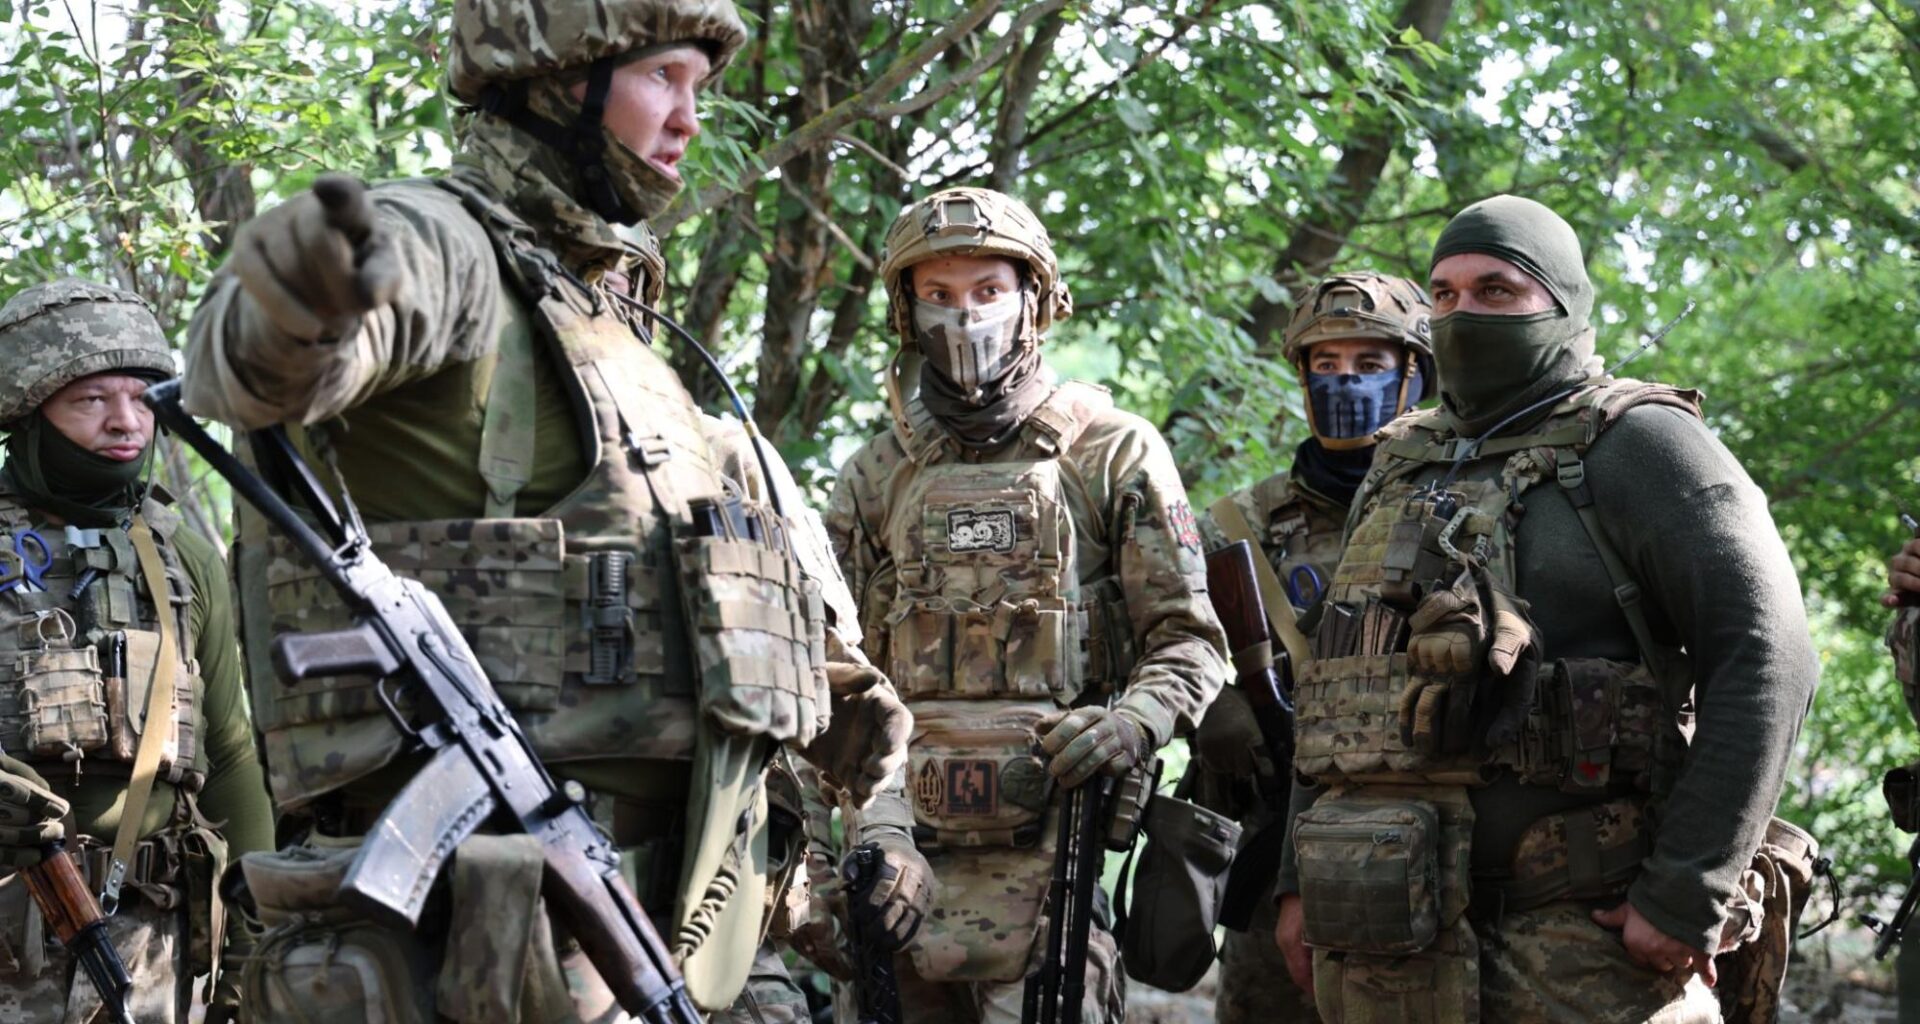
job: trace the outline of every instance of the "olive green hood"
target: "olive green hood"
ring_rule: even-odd
[[[1469,206],[1447,223],[1435,245],[1429,269],[1451,255],[1480,253],[1508,261],[1543,284],[1557,303],[1554,311],[1517,317],[1455,312],[1433,320],[1434,348],[1442,403],[1460,434],[1471,436],[1486,432],[1512,413],[1599,373],[1590,318],[1594,300],[1578,237],[1568,223],[1542,204],[1520,197],[1502,194]]]

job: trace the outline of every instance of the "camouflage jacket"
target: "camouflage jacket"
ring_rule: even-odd
[[[363,316],[354,331],[334,344],[309,344],[275,329],[228,270],[215,275],[189,329],[185,393],[191,411],[239,426],[326,424],[325,443],[375,534],[408,531],[388,559],[400,573],[445,572],[432,553],[445,523],[473,522],[493,500],[479,468],[490,395],[512,342],[536,330],[533,309],[507,277],[493,239],[457,193],[428,181],[402,181],[371,189],[373,208],[406,267],[407,286],[393,301]],[[534,231],[533,241],[600,296],[626,278],[648,299],[658,298],[663,265],[650,234],[629,239],[570,198],[572,172],[551,152],[505,124],[479,117],[468,126],[449,181],[497,200]],[[691,755],[696,710],[689,694],[665,693],[639,721],[628,721],[569,703],[551,709],[557,656],[572,672],[578,651],[540,650],[515,640],[516,649],[496,658],[482,641],[475,646],[509,706],[541,708],[521,718],[542,757],[597,790],[651,792],[629,763],[606,755],[679,760]],[[514,495],[513,518],[485,517],[500,529],[459,539],[485,559],[484,543],[511,549],[516,560],[550,553],[537,538],[518,536],[558,503],[581,504],[577,489],[593,466],[589,445],[571,381],[562,360],[535,357],[525,385],[533,421],[530,480]],[[375,763],[392,756],[378,738],[326,762],[305,763],[293,748],[307,739],[279,739],[272,722],[263,723],[275,796],[298,801],[341,785],[356,772],[326,767],[332,762]],[[660,426],[690,455],[672,462],[757,477],[757,463],[744,448],[713,442],[727,431],[708,418],[663,409]],[[257,517],[243,515],[237,571],[243,594],[300,584],[299,567],[276,563]],[[351,692],[319,697],[322,708],[290,708],[294,730],[333,729],[314,716],[366,714]],[[649,677],[664,670],[669,691],[691,672],[671,637],[665,651],[643,651]],[[249,654],[264,653],[273,625],[271,609],[242,621]],[[527,633],[528,608],[479,627]],[[832,569],[819,529],[799,531],[821,549],[808,563]],[[376,800],[397,781],[387,773],[371,780],[365,796]],[[610,505],[588,516],[601,525],[633,516]],[[607,385],[619,404],[636,402],[629,379],[624,388]],[[641,616],[665,635],[676,631],[645,606]],[[566,559],[575,559],[578,524],[567,526]],[[764,487],[743,478],[732,487],[758,495]],[[676,380],[655,384],[687,402]],[[857,658],[852,642],[835,645],[841,658]],[[853,617],[845,599],[836,602],[846,624]],[[311,449],[321,434],[310,432],[298,441]],[[653,401],[651,389],[639,389],[638,405]],[[554,724],[569,715],[586,729]]]
[[[1074,525],[1075,560],[1081,584],[1109,577],[1118,580],[1137,657],[1117,703],[1144,721],[1156,747],[1190,730],[1227,677],[1223,636],[1206,594],[1199,528],[1169,450],[1157,432],[1141,418],[1109,407],[1088,411],[1073,444],[1059,454],[1065,499]],[[923,429],[939,431],[922,463],[910,458],[897,429],[872,438],[844,465],[830,505],[826,526],[865,623],[868,650],[878,652],[887,641],[887,625],[879,613],[891,605],[893,576],[876,571],[900,555],[885,548],[892,517],[917,513],[896,501],[926,464],[945,462],[1000,463],[1036,458],[1030,437],[983,456],[965,450],[928,417],[916,416]]]

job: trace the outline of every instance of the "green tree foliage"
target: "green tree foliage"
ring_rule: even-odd
[[[1335,264],[1423,277],[1430,241],[1451,212],[1485,195],[1520,191],[1559,209],[1581,232],[1599,292],[1602,354],[1619,357],[1691,299],[1698,310],[1632,372],[1703,388],[1711,422],[1767,492],[1806,589],[1825,672],[1784,813],[1817,829],[1861,898],[1888,889],[1900,847],[1874,791],[1879,771],[1917,752],[1878,643],[1880,562],[1901,539],[1895,507],[1920,504],[1911,436],[1920,386],[1920,152],[1920,10],[1909,0],[1801,4],[1772,0],[1367,0],[1351,4],[1225,0],[743,0],[755,39],[728,72],[686,166],[693,186],[660,223],[674,278],[668,304],[747,387],[759,421],[817,489],[830,485],[834,463],[886,422],[884,372],[894,350],[874,269],[884,231],[904,201],[944,183],[984,183],[1022,195],[1049,223],[1079,305],[1050,343],[1059,367],[1113,385],[1124,404],[1166,424],[1200,500],[1280,468],[1305,433],[1292,371],[1277,360],[1281,331],[1294,291]],[[335,166],[387,178],[445,165],[459,117],[439,92],[445,0],[254,4],[200,0],[1,0],[0,294],[59,272],[96,275],[138,288],[179,324],[243,218]],[[699,395],[718,409],[719,393],[687,353],[674,353]]]

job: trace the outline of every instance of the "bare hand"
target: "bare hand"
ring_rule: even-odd
[[[1304,912],[1300,897],[1296,893],[1280,896],[1274,940],[1285,958],[1289,973],[1298,988],[1312,1000],[1314,996],[1312,954],[1304,942]]]
[[[1888,591],[1882,595],[1881,602],[1884,607],[1894,608],[1906,603],[1920,603],[1920,537],[1908,540],[1899,552],[1888,561]]]
[[[1632,960],[1643,967],[1664,973],[1684,970],[1700,974],[1710,988],[1717,984],[1717,972],[1712,956],[1666,935],[1648,921],[1626,900],[1615,908],[1592,911],[1592,919],[1603,928],[1621,932],[1621,940]]]

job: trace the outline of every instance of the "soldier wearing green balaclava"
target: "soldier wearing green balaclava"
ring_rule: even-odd
[[[1811,838],[1771,816],[1818,672],[1793,569],[1758,490],[1698,416],[1699,393],[1605,376],[1594,354],[1593,293],[1574,229],[1540,203],[1506,195],[1469,206],[1438,237],[1429,278],[1440,405],[1387,427],[1348,521],[1348,544],[1310,631],[1315,655],[1299,674],[1296,774],[1325,788],[1295,787],[1292,851],[1282,870],[1278,940],[1326,1019],[1701,1021],[1754,1018],[1777,994],[1791,928],[1814,858]],[[1374,836],[1373,856],[1354,859],[1352,835]]]
[[[91,983],[31,908],[20,869],[68,854],[109,912],[107,932],[136,981],[125,1004],[138,1021],[186,1023],[199,976],[214,972],[206,1020],[232,1021],[237,1005],[236,982],[247,954],[216,893],[223,867],[244,853],[272,846],[273,817],[253,741],[226,567],[214,543],[189,527],[165,491],[149,483],[158,443],[151,414],[139,400],[148,384],[175,376],[171,346],[144,300],[120,289],[71,278],[28,287],[0,308],[0,429],[7,433],[0,483],[0,733],[0,942],[12,963],[0,976],[0,1019],[21,1024],[76,1024],[94,1019],[99,1000]]]

